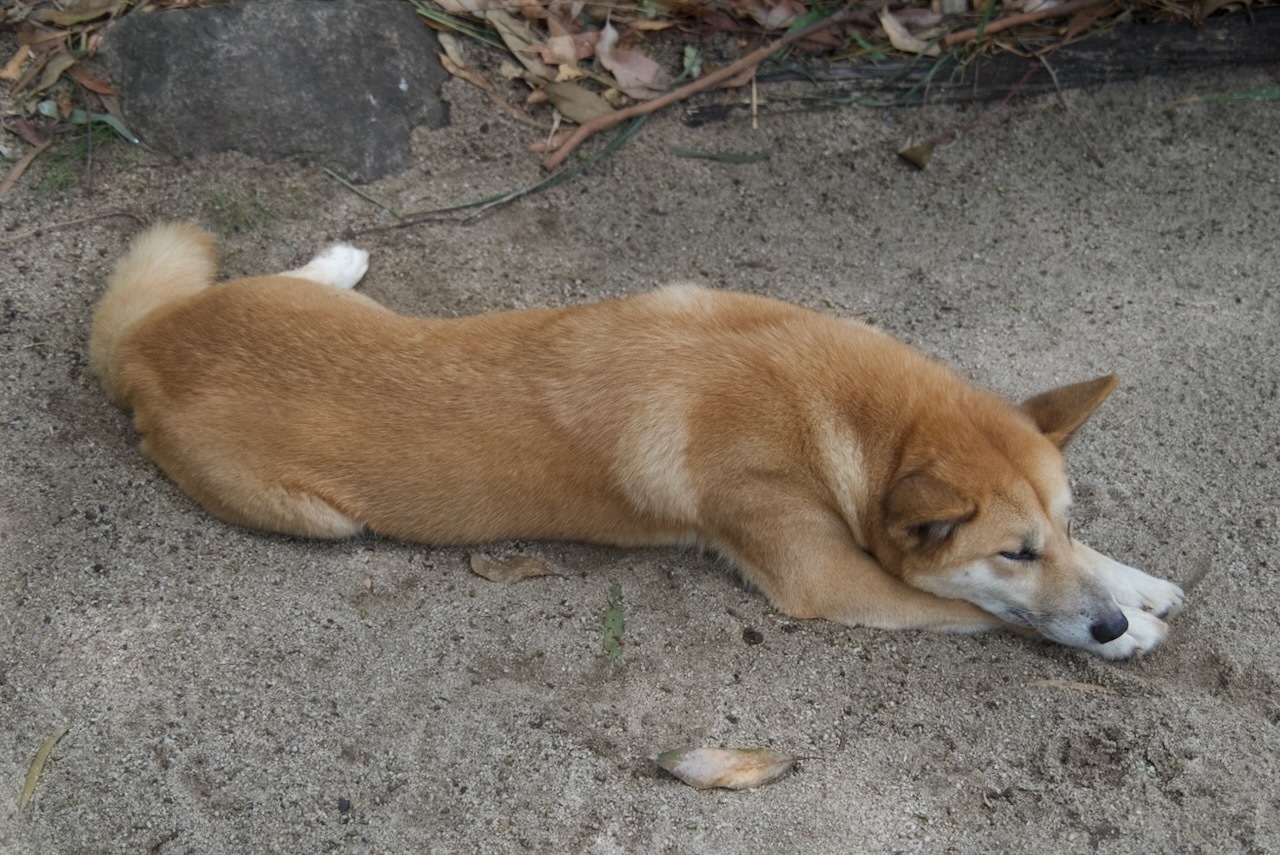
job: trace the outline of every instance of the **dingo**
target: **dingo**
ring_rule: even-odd
[[[1182,606],[1181,588],[1100,555],[1070,536],[1071,498],[1060,449],[1117,384],[1112,375],[1046,392],[1016,406],[968,385],[951,370],[864,325],[753,296],[679,285],[627,299],[569,308],[505,312],[451,320],[403,317],[350,290],[367,270],[367,253],[339,243],[294,272],[213,285],[218,255],[212,239],[193,225],[168,224],[144,232],[118,264],[94,318],[90,361],[114,403],[133,410],[144,452],[211,513],[243,526],[311,537],[344,538],[366,530],[415,542],[453,544],[524,538],[589,541],[623,546],[699,542],[715,546],[786,615],[884,628],[976,631],[1011,625],[1113,659],[1149,651],[1166,637],[1164,618]]]

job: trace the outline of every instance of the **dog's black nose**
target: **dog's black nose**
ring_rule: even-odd
[[[1090,628],[1090,632],[1095,641],[1099,643],[1107,643],[1123,635],[1128,630],[1128,622],[1123,613],[1118,610],[1112,614],[1093,623]]]

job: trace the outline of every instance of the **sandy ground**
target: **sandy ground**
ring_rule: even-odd
[[[85,367],[86,324],[109,263],[138,225],[123,217],[31,234],[31,229],[107,212],[199,219],[224,234],[228,274],[284,270],[349,229],[389,223],[388,216],[315,169],[228,156],[186,163],[116,146],[99,153],[89,185],[53,191],[41,163],[0,211],[2,470],[0,484],[0,853],[499,852],[1263,852],[1280,850],[1280,645],[1276,635],[1280,290],[1280,103],[1169,108],[1181,96],[1277,85],[1275,69],[1071,92],[1074,120],[1052,96],[1029,101],[939,150],[931,170],[918,174],[892,155],[901,142],[967,124],[974,110],[785,112],[691,129],[669,112],[587,176],[469,223],[435,223],[359,237],[374,255],[365,291],[404,312],[448,314],[575,302],[690,278],[872,320],[1010,397],[1115,370],[1124,384],[1070,448],[1080,533],[1100,549],[1186,585],[1191,602],[1160,651],[1120,664],[1017,637],[890,633],[782,618],[704,554],[522,543],[484,549],[542,557],[562,575],[503,587],[470,574],[463,549],[432,550],[373,538],[331,545],[255,534],[211,520],[138,454],[129,419],[109,406]],[[415,170],[369,190],[404,211],[522,186],[539,175],[528,132],[496,116],[464,86],[449,85],[455,126],[418,135]],[[694,791],[655,769],[653,754],[687,744],[775,747],[808,757],[791,776],[756,792]],[[602,651],[602,621],[614,583],[622,587],[626,648],[616,660]],[[16,807],[36,749],[65,724],[30,806]],[[671,157],[670,148],[771,153],[765,162],[734,164]]]

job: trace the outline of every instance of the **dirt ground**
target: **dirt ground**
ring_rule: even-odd
[[[467,222],[431,223],[356,237],[373,254],[365,291],[401,311],[452,315],[506,307],[555,305],[633,292],[677,278],[776,296],[840,315],[868,318],[1010,397],[1116,370],[1123,385],[1069,450],[1080,533],[1097,548],[1187,586],[1190,605],[1153,656],[1120,664],[1006,634],[971,637],[886,632],[785,619],[703,553],[523,543],[485,547],[485,553],[537,555],[561,574],[504,587],[471,574],[465,549],[429,549],[374,538],[330,545],[255,534],[211,520],[138,453],[128,417],[110,407],[85,366],[86,326],[107,267],[139,224],[123,217],[54,228],[58,223],[123,210],[145,221],[194,217],[223,235],[228,275],[285,270],[348,230],[388,224],[390,216],[314,168],[224,156],[183,163],[116,144],[97,150],[91,177],[42,159],[1,209],[0,722],[0,853],[621,852],[1269,852],[1280,848],[1280,644],[1277,640],[1280,380],[1280,103],[1169,106],[1184,96],[1278,85],[1277,68],[1110,87],[1027,101],[938,150],[930,170],[918,173],[893,156],[901,143],[968,124],[980,108],[767,110],[756,131],[745,118],[691,128],[672,110],[583,177]],[[454,126],[416,136],[416,168],[367,191],[405,212],[522,186],[539,177],[529,131],[496,115],[465,86],[449,84]],[[694,791],[655,768],[652,756],[680,745],[769,746],[806,756],[792,775],[755,792]],[[621,585],[625,649],[615,660],[603,652],[603,621],[613,584]],[[65,725],[28,807],[17,800],[40,744]],[[753,164],[673,157],[670,148],[770,154]]]

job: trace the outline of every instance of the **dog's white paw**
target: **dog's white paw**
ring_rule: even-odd
[[[1112,561],[1099,575],[1100,580],[1121,607],[1140,609],[1162,619],[1173,616],[1182,609],[1185,599],[1184,591],[1174,583],[1154,577],[1140,570]]]
[[[330,246],[316,256],[304,266],[285,275],[299,276],[332,287],[346,289],[353,288],[367,272],[369,255],[367,251],[362,250],[345,243],[338,243]]]
[[[1184,592],[1177,584],[1152,576],[1140,570],[1118,562],[1079,543],[1078,548],[1084,553],[1098,582],[1112,595],[1118,605],[1124,608],[1140,609],[1163,619],[1176,615],[1183,607],[1185,600]]]
[[[1107,659],[1118,660],[1148,653],[1164,641],[1167,634],[1167,626],[1164,621],[1150,612],[1134,607],[1122,606],[1121,610],[1128,621],[1128,629],[1122,636],[1106,643],[1091,643],[1085,646],[1087,650]]]

